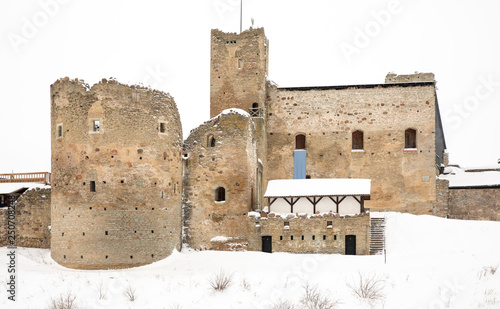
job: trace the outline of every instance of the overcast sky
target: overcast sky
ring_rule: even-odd
[[[452,162],[466,166],[493,165],[500,157],[500,5],[499,0],[449,1],[402,0],[398,1],[274,0],[245,0],[243,6],[243,29],[251,27],[251,18],[255,19],[255,27],[263,27],[270,42],[270,59],[269,78],[281,86],[311,86],[383,83],[386,73],[406,74],[416,72],[435,72],[446,141]],[[116,77],[121,83],[134,84],[142,83],[169,93],[174,97],[180,112],[185,139],[191,130],[209,118],[210,29],[217,28],[227,32],[239,32],[239,0],[141,1],[103,0],[3,0],[0,15],[0,172],[50,171],[50,84],[62,77],[83,79],[91,85],[103,78]]]

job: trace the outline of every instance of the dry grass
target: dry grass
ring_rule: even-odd
[[[52,298],[48,306],[47,305],[47,309],[78,309],[78,307],[76,303],[75,304],[76,296],[77,295],[73,295],[71,292],[67,291],[66,295],[60,295],[60,296],[56,298]]]
[[[221,271],[209,279],[209,283],[212,289],[217,292],[221,292],[227,289],[232,283],[232,276],[233,275],[225,273],[222,269]]]

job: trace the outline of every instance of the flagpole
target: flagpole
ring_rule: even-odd
[[[241,0],[240,5],[240,34],[242,31],[242,4],[243,0]]]

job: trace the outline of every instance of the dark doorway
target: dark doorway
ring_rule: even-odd
[[[345,238],[345,254],[348,255],[356,255],[356,236],[354,235],[346,235]]]
[[[272,253],[272,236],[262,236],[262,252]]]

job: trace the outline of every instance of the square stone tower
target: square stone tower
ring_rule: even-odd
[[[266,79],[268,71],[268,41],[265,36],[263,28],[253,29],[252,28],[239,34],[233,33],[225,33],[216,29],[212,30],[211,35],[211,67],[210,118],[214,117],[226,109],[233,108],[239,108],[246,111],[253,109],[261,113],[266,97]]]

